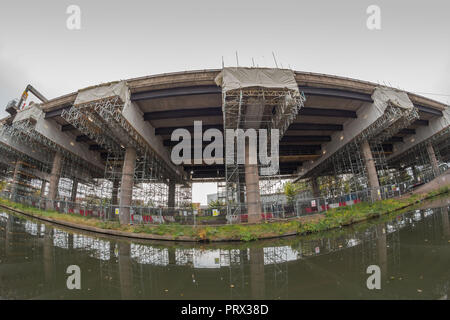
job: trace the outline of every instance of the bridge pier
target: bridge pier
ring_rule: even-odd
[[[48,181],[42,180],[40,192],[40,196],[42,199],[45,195],[45,191],[47,182]]]
[[[317,177],[313,177],[315,178],[311,178],[311,182],[313,194],[313,197],[317,198],[320,197],[320,189],[318,183]]]
[[[427,152],[430,159],[430,164],[431,162],[432,170],[435,178],[436,177],[439,175],[439,168],[437,159],[435,153],[434,149],[431,142],[428,142],[426,146]]]
[[[48,198],[50,201],[49,209],[54,209],[54,201],[56,200],[60,176],[61,172],[62,162],[62,157],[61,153],[57,152],[56,152],[53,160],[52,171],[51,169],[50,180]]]
[[[120,195],[120,205],[119,220],[121,225],[125,225],[130,223],[130,207],[132,203],[132,195],[134,180],[134,173],[136,157],[136,149],[129,147],[126,149],[122,172],[122,177]]]
[[[170,179],[168,186],[168,208],[169,208],[173,209],[175,206],[175,194],[176,188],[175,181],[171,180]]]
[[[249,150],[249,146],[250,145],[246,144],[245,149],[245,177],[246,191],[247,201],[248,223],[255,223],[261,221],[261,205],[260,196],[259,181],[258,164],[250,164],[249,157],[250,159]]]
[[[371,196],[372,200],[381,200],[380,186],[375,165],[375,161],[374,161],[372,152],[370,148],[369,142],[366,140],[361,143],[361,149],[363,158],[365,163],[368,181],[369,187],[371,191]]]
[[[73,181],[71,193],[71,199],[70,197],[72,203],[76,202],[77,191],[78,187],[78,181],[75,177],[72,181]]]

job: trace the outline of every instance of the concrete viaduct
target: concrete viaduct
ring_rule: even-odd
[[[76,200],[77,183],[94,179],[108,179],[106,173],[112,162],[121,176],[112,177],[112,203],[120,206],[120,223],[129,223],[129,209],[133,202],[133,187],[136,183],[136,167],[143,157],[147,157],[146,165],[157,162],[157,174],[141,181],[158,181],[167,185],[167,207],[175,207],[175,185],[188,185],[197,181],[222,181],[225,177],[225,165],[187,164],[175,166],[170,159],[170,150],[176,142],[170,141],[171,133],[178,128],[184,128],[193,133],[193,121],[202,121],[203,130],[213,128],[224,131],[222,88],[214,82],[221,70],[200,70],[156,75],[103,84],[87,88],[28,107],[22,110],[9,106],[10,116],[2,120],[2,133],[0,145],[3,151],[0,161],[4,166],[13,164],[12,190],[13,194],[15,178],[23,163],[36,163],[33,170],[34,177],[41,180],[43,191],[48,183],[48,200],[55,201],[59,199],[58,184],[62,176],[73,180],[71,199]],[[439,162],[450,162],[448,147],[444,147],[436,158],[432,141],[449,140],[450,111],[448,106],[419,95],[358,80],[316,73],[293,72],[298,87],[307,100],[280,139],[279,175],[299,179],[311,179],[313,193],[317,195],[319,191],[316,178],[328,172],[332,159],[348,145],[357,143],[361,152],[369,186],[376,189],[379,185],[371,148],[369,142],[374,140],[380,145],[388,163],[397,167],[409,151],[420,146],[425,147],[433,169],[438,173]],[[247,182],[245,193],[259,193],[258,186]],[[393,109],[403,112],[392,122],[386,115]],[[123,154],[114,164],[110,159],[112,153]],[[259,209],[253,209],[254,221],[258,221]],[[407,109],[414,113],[412,117],[403,113]],[[257,176],[258,170],[251,172]]]

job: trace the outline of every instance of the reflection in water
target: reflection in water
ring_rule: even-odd
[[[55,241],[58,237],[53,238],[52,242],[52,234],[55,235],[61,230],[50,228],[45,228],[44,233],[43,246],[43,259],[45,282],[47,284],[51,283],[53,272],[53,252]],[[67,246],[63,248],[68,248]]]
[[[265,295],[265,276],[264,272],[265,260],[266,253],[264,249],[267,248],[250,248],[250,266],[251,288],[251,294],[252,298],[257,299],[264,299]]]
[[[378,260],[378,267],[379,265],[381,271],[382,281],[385,281],[388,270],[387,269],[388,262],[387,255],[387,237],[386,233],[385,224],[380,224],[376,226],[377,237],[376,244],[377,242]]]
[[[360,298],[364,299],[379,298],[395,299],[402,298],[442,298],[448,296],[450,275],[449,210],[447,206],[438,208],[417,210],[403,214],[391,220],[366,223],[317,235],[242,244],[182,244],[129,241],[78,233],[20,218],[12,214],[0,212],[0,298],[13,299],[18,298],[157,299],[244,299]],[[66,268],[73,263],[79,265],[82,272],[82,291],[71,291],[66,288]],[[366,267],[372,264],[379,265],[382,273],[382,291],[371,291],[366,288]]]
[[[118,242],[118,255],[120,286],[120,290],[122,295],[122,299],[133,299],[133,288],[132,284],[133,280],[132,269],[132,264],[131,260],[133,255],[131,248],[130,243],[124,242]]]
[[[448,214],[442,214],[442,223],[443,233],[445,236],[449,236],[450,235],[450,231],[449,216]]]

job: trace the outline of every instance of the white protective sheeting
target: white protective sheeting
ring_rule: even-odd
[[[143,138],[153,151],[155,151],[173,170],[177,171],[177,168],[172,164],[167,150],[164,146],[161,138],[155,136],[153,127],[147,122],[143,118],[142,112],[137,105],[130,100],[130,93],[126,81],[120,81],[120,82],[108,84],[86,89],[79,91],[74,104],[75,106],[104,99],[112,98],[118,96],[124,104],[122,111],[122,116],[139,134]],[[122,144],[127,145],[128,143],[127,137],[123,135],[122,131],[111,128],[111,129]]]
[[[248,68],[238,67],[236,68],[230,67],[228,68],[224,68],[215,79],[216,84],[222,87],[222,91],[225,92],[238,89],[247,88],[259,87],[275,89],[288,89],[298,93],[299,96],[299,89],[292,70],[282,69],[258,68]]]
[[[128,88],[125,81],[120,81],[122,82],[108,84],[106,85],[101,85],[96,87],[84,89],[80,90],[77,95],[74,105],[79,105],[103,99],[107,99],[112,97],[119,96],[123,102],[127,101]]]
[[[394,106],[400,108],[409,110],[415,108],[412,102],[409,98],[406,92],[397,91],[389,88],[377,87],[374,91],[372,95],[372,99],[374,100],[375,106],[381,110],[385,110],[388,105]]]

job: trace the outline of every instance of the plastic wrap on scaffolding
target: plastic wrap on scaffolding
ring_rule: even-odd
[[[107,99],[115,97],[119,97],[123,103],[127,101],[128,89],[125,81],[121,81],[121,82],[109,84],[110,85],[102,85],[94,87],[81,90],[78,93],[74,105],[81,105],[87,103],[91,103],[94,101]]]
[[[380,132],[372,137],[372,141],[381,142],[388,139],[397,133],[402,129],[408,127],[415,120],[419,118],[418,110],[413,105],[406,92],[402,92],[388,88],[376,88],[372,96],[375,106],[380,108],[380,104],[384,110],[385,120],[384,118],[384,123],[380,128]]]
[[[409,98],[406,92],[397,91],[389,88],[377,87],[374,91],[372,95],[376,107],[380,108],[381,106],[383,110],[387,107],[388,103],[393,106],[407,110],[411,110],[415,107]]]
[[[292,70],[282,69],[256,68],[241,68],[224,68],[215,79],[216,84],[222,87],[222,91],[225,92],[238,89],[259,87],[273,89],[285,89],[292,90],[296,95],[300,95],[299,89]]]
[[[294,76],[294,71],[283,69],[253,68],[224,68],[215,79],[216,84],[222,87],[222,93],[223,103],[222,107],[224,114],[224,128],[236,128],[242,125],[246,120],[243,116],[246,112],[253,112],[246,109],[251,105],[259,104],[262,109],[263,117],[271,119],[264,125],[269,129],[274,128],[279,130],[279,137],[281,138],[288,127],[295,119],[299,111],[303,106],[306,99],[304,95],[300,92]],[[251,119],[250,122],[256,122]]]

